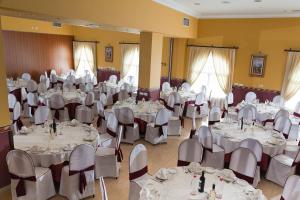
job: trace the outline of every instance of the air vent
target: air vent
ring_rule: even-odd
[[[292,10],[292,12],[300,12],[300,10]]]
[[[62,26],[62,24],[61,23],[56,21],[57,22],[53,22],[53,26],[56,27],[57,27],[61,28]]]
[[[184,17],[183,20],[183,25],[187,27],[191,26],[190,25],[190,19],[186,17]]]

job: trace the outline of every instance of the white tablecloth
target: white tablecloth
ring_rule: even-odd
[[[150,123],[154,122],[156,115],[160,109],[164,108],[164,106],[157,101],[153,102],[154,101],[139,101],[137,105],[135,102],[135,99],[133,98],[128,98],[127,100],[119,102],[119,101],[115,103],[111,110],[107,110],[107,112],[112,112],[113,110],[114,109],[124,107],[128,107],[132,109],[134,113],[134,117],[137,118],[141,119],[146,122],[149,123]]]
[[[195,92],[191,91],[185,91],[179,90],[178,92],[181,98],[181,102],[182,104],[188,101],[192,101],[195,100],[197,94]],[[170,91],[161,92],[161,98],[165,100],[167,103],[170,94],[174,91],[172,90],[168,90]]]
[[[18,79],[15,81],[11,80],[7,80],[7,84],[8,90],[9,92],[19,88],[25,87],[26,89],[27,85],[27,81],[25,81],[22,79]]]
[[[61,90],[50,89],[45,93],[40,95],[39,99],[41,103],[44,103],[45,105],[49,105],[49,101],[52,95],[57,94],[62,94],[63,98],[64,98],[65,104],[72,103],[79,103],[84,104],[85,99],[86,95],[86,94],[78,89],[79,90],[68,91],[70,92],[64,92]]]
[[[282,153],[286,145],[286,141],[281,133],[275,132],[270,129],[268,129],[259,125],[251,126],[244,124],[242,131],[241,126],[235,121],[227,122],[222,122],[214,124],[211,129],[213,134],[214,142],[224,148],[225,154],[230,153],[234,150],[239,147],[241,141],[247,138],[252,138],[258,140],[262,144],[264,153],[271,156],[271,157]]]
[[[212,188],[212,184],[216,184],[216,190],[219,194],[218,188],[220,185],[219,177],[218,176],[222,175],[222,171],[211,169],[210,174],[205,172],[205,186],[204,193],[197,193],[193,195],[191,193],[196,190],[193,187],[196,185],[196,189],[198,188],[199,182],[200,173],[195,174],[193,173],[188,173],[186,169],[188,167],[172,168],[173,171],[176,170],[176,174],[171,174],[169,178],[165,181],[161,183],[153,178],[148,179],[143,185],[142,189],[140,193],[140,200],[188,200],[192,199],[203,200],[207,200],[207,196]],[[237,178],[235,182],[224,182],[223,185],[222,200],[262,200],[266,199],[260,190],[257,190],[244,181]],[[192,183],[192,179],[197,180],[195,185],[190,183]],[[149,192],[151,195],[145,195]],[[150,197],[153,194],[152,198]]]
[[[78,123],[76,126],[72,126],[70,122],[64,122],[57,125],[57,136],[52,136],[51,138],[49,124],[45,124],[45,127],[32,125],[29,129],[28,134],[16,135],[14,137],[14,144],[16,149],[20,149],[28,152],[32,157],[36,166],[48,167],[53,164],[59,164],[69,160],[69,156],[74,147],[80,144],[91,144],[95,149],[99,143],[100,145],[100,137],[97,130],[93,127],[83,124]]]

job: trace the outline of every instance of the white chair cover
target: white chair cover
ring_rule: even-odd
[[[8,94],[8,104],[10,112],[13,112],[14,107],[17,101],[17,100],[14,94]]]
[[[202,85],[201,88],[200,93],[204,93],[203,94],[205,97],[206,93],[207,90],[205,85]]]
[[[102,200],[108,200],[106,187],[105,184],[103,177],[100,177],[99,181],[100,183],[99,187],[100,187],[101,194]]]
[[[257,168],[255,174],[253,185],[256,187],[260,180],[260,166],[262,157],[263,149],[262,144],[258,141],[254,139],[250,138],[247,138],[240,143],[240,147],[247,148],[253,152],[255,154],[257,162]]]
[[[22,86],[21,91],[22,100],[24,103],[27,99],[27,92],[25,88],[23,87]],[[22,103],[21,101],[20,103]]]
[[[95,194],[94,168],[95,158],[95,152],[94,148],[90,145],[82,144],[76,147],[75,147],[70,156],[70,161],[69,165],[65,166],[62,170],[59,194],[68,198],[69,199],[82,199],[91,196]],[[81,193],[79,189],[80,178],[85,178],[86,182],[86,186]]]
[[[234,102],[234,96],[232,92],[229,92],[227,98],[227,103],[229,107],[232,106],[233,106]]]
[[[255,93],[251,91],[252,92],[248,92],[245,96],[245,101],[248,103],[253,103],[256,99],[256,94]]]
[[[209,114],[209,123],[210,125],[216,123],[216,122],[220,122],[221,116],[221,109],[217,106],[213,106],[210,111]]]
[[[50,98],[49,103],[52,116],[53,119],[54,117],[61,121],[64,121],[66,117],[67,110],[65,108],[65,104],[63,96],[60,94],[53,94]]]
[[[256,108],[254,106],[250,105],[247,105],[243,107],[239,110],[238,115],[238,120],[244,119],[243,120],[244,122],[249,123],[253,123],[251,122],[255,121],[256,117]]]
[[[50,75],[57,75],[57,74],[55,69],[53,69],[50,71]]]
[[[284,98],[280,95],[278,95],[274,97],[272,101],[274,104],[281,107],[284,106],[285,102]]]
[[[18,102],[17,101],[13,109],[12,118],[12,129],[14,134],[18,134],[19,130],[22,128],[23,124],[20,117],[21,117],[21,104]]]
[[[298,102],[295,107],[294,114],[298,114],[300,117],[300,102]]]
[[[48,92],[47,91],[47,87],[46,83],[42,82],[40,84],[39,82],[38,89],[38,93],[41,94]]]
[[[185,91],[190,91],[191,89],[191,85],[189,83],[185,82],[181,85],[182,90]]]
[[[229,167],[229,169],[233,170],[237,177],[245,180],[251,184],[253,184],[254,179],[257,165],[257,162],[255,154],[250,150],[247,148],[240,147],[233,151],[233,152],[231,156]]]
[[[181,121],[180,117],[182,112],[180,106],[176,106],[176,101],[175,96],[176,98],[177,94],[172,92],[169,96],[168,99],[167,105],[164,106],[171,112],[172,112],[173,117],[170,118],[168,125],[168,135],[170,135],[175,136],[173,135],[180,136],[181,134]]]
[[[35,112],[34,117],[34,119],[35,125],[39,125],[43,124],[49,119],[49,115],[50,111],[48,107],[46,106],[39,106]]]
[[[33,117],[35,109],[37,108],[38,104],[38,98],[37,94],[36,94],[29,92],[27,95],[27,96],[28,112],[30,117]]]
[[[300,176],[294,175],[293,175],[289,177],[286,182],[283,190],[282,197],[281,195],[282,200],[296,200],[300,199]]]
[[[100,98],[100,100],[103,104],[105,107],[107,104],[107,97],[105,93],[101,93]]]
[[[94,104],[94,93],[92,92],[88,92],[85,99],[85,105],[89,107],[92,107]]]
[[[159,110],[157,114],[156,115],[155,122],[153,123],[147,124],[147,127],[145,136],[145,140],[153,144],[163,143],[167,141],[168,129],[168,122],[171,116],[170,112],[166,109],[164,108],[160,110]]]
[[[48,199],[56,194],[52,178],[52,172],[47,168],[38,167],[34,167],[34,163],[30,156],[26,152],[19,150],[13,150],[9,152],[6,157],[6,160],[8,167],[9,172],[13,175],[11,178],[11,192],[13,200],[19,199],[26,200],[31,200]],[[20,181],[24,181],[25,193],[27,194],[18,197],[16,189]],[[19,179],[23,178],[23,180]]]
[[[274,130],[279,131],[277,132],[282,132],[285,137],[288,138],[291,128],[292,124],[291,119],[290,121],[289,117],[281,116],[277,118],[274,125]]]
[[[129,98],[130,97],[127,91],[128,90],[123,89],[119,91],[121,92],[118,93],[118,99],[119,101],[123,101]]]
[[[194,113],[194,107],[197,107],[197,110],[195,118],[199,118],[204,117],[208,115],[208,105],[206,101],[205,100],[205,94],[202,92],[201,92],[196,96],[195,103],[193,104],[189,104],[187,108],[187,111],[186,116],[190,118],[192,118]]]
[[[147,157],[147,151],[146,147],[142,144],[137,144],[134,148],[130,154],[129,159],[129,177],[130,183],[129,196],[129,200],[139,200],[140,198],[140,191],[143,186],[150,177],[148,174]]]
[[[280,109],[276,114],[274,118],[274,124],[276,120],[280,117],[289,117],[290,113],[289,115],[289,111],[282,109]]]
[[[28,73],[23,73],[21,78],[25,81],[27,81],[31,80],[31,75]]]
[[[170,83],[168,82],[164,82],[162,85],[162,91],[165,92],[169,91],[171,88]]]
[[[201,144],[195,139],[187,139],[183,141],[182,141],[178,149],[178,161],[177,165],[180,166],[186,166],[190,164],[190,162],[194,162],[201,163],[202,161],[203,152],[203,148]]]
[[[37,92],[38,88],[38,87],[37,83],[33,80],[29,80],[27,83],[27,87],[26,85],[27,89],[27,92],[33,92],[33,93]]]
[[[40,74],[40,80],[39,78],[40,83],[45,83],[47,78],[43,73],[41,76]]]
[[[297,155],[294,159],[286,155],[282,154],[277,155],[272,158],[269,165],[268,170],[266,174],[266,179],[267,179],[279,185],[284,186],[285,183],[288,177],[295,174],[297,165],[299,165],[300,161],[300,151],[299,149]]]
[[[85,85],[85,91],[88,92],[92,92],[94,88],[94,87],[93,83],[89,82]]]
[[[112,83],[117,84],[117,76],[116,75],[112,75],[110,76],[108,81]]]
[[[134,115],[132,109],[128,107],[122,107],[118,109],[113,110],[115,111],[115,115],[117,119],[120,126],[118,127],[122,128],[121,130],[123,134],[122,142],[127,143],[133,144],[134,142],[140,138],[139,134],[139,130],[138,123],[137,125],[134,121]]]
[[[88,107],[83,105],[79,105],[81,106],[77,106],[76,111],[76,117],[75,115],[76,121],[77,119],[80,123],[91,124],[93,120],[93,114],[91,108]]]
[[[75,87],[72,82],[68,81],[65,81],[63,85],[63,91],[67,91],[66,92],[70,91],[75,90]]]

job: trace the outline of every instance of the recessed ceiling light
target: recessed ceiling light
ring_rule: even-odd
[[[255,0],[253,1],[257,3],[262,2],[262,0]]]
[[[201,3],[198,2],[194,3],[194,5],[199,6],[200,4]]]
[[[223,4],[230,4],[232,2],[228,1],[222,1]]]

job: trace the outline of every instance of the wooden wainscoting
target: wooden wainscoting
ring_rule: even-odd
[[[5,126],[7,127],[0,127],[0,178],[0,188],[2,188],[10,184],[10,178],[6,162],[6,156],[8,152],[14,148],[13,141],[12,130],[11,132],[10,126]]]
[[[21,76],[22,73],[27,72],[32,75],[33,79],[37,80],[41,74],[54,68],[58,74],[62,73],[67,72],[68,69],[73,68],[73,44],[72,44],[74,37],[65,35],[46,34],[38,33],[21,32],[11,31],[2,31],[3,35],[5,55],[5,60],[7,73],[7,77],[14,77]]]

